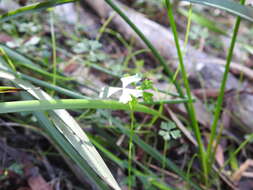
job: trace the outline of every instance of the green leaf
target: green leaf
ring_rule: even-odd
[[[153,103],[153,97],[154,95],[152,93],[148,92],[143,92],[143,98],[144,102],[149,104]]]
[[[176,129],[176,126],[174,122],[162,122],[161,125],[161,130],[159,130],[159,135],[162,136],[165,141],[167,141],[171,139],[172,136],[173,139],[177,139],[181,137],[181,131]]]
[[[149,80],[146,79],[142,82],[141,87],[142,90],[153,89],[153,82],[150,80]]]
[[[109,190],[109,187],[105,185],[102,181],[90,167],[86,161],[79,153],[64,136],[53,124],[46,115],[45,113],[36,111],[34,114],[38,120],[38,121],[40,125],[47,133],[52,139],[61,149],[59,149],[64,156],[69,156],[79,167],[92,183],[94,183],[96,188],[99,190]]]
[[[253,22],[253,8],[249,6],[245,6],[238,3],[234,1],[230,0],[180,0],[183,1],[188,1],[188,2],[200,4],[209,6],[221,9],[233,14],[239,16],[252,22]]]
[[[53,99],[49,100],[34,100],[16,101],[0,103],[0,113],[9,113],[27,111],[41,111],[59,109],[102,109],[123,110],[133,111],[146,113],[153,115],[160,116],[159,112],[156,111],[143,105],[137,104],[134,106],[133,110],[131,108],[128,104],[121,103],[117,101],[107,100],[98,100],[76,99],[64,99],[56,100]]]
[[[210,20],[207,18],[201,15],[200,13],[192,12],[191,18],[193,22],[194,22],[200,25],[205,27],[214,32],[216,32],[220,34],[225,35],[225,36],[228,35],[224,30],[217,25],[217,22]],[[187,11],[183,9],[179,9],[179,13],[180,13],[185,16],[188,17],[189,15],[188,11]]]
[[[9,93],[14,92],[23,91],[24,89],[14,87],[4,86],[0,86],[0,93]]]
[[[181,132],[178,130],[172,130],[174,131],[170,131],[172,132],[170,133],[172,137],[172,138],[177,139],[181,137]]]
[[[10,11],[0,16],[0,23],[3,22],[4,22],[17,17],[20,16],[30,13],[32,13],[40,11],[63,4],[78,1],[76,0],[49,0],[51,1],[46,1],[39,3],[34,3],[34,4],[22,7],[13,11]]]

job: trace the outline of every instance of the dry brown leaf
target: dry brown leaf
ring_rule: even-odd
[[[38,176],[33,176],[28,179],[28,183],[31,189],[32,190],[52,190],[54,189],[50,186],[52,185],[49,185],[41,175],[36,175]]]
[[[235,182],[239,182],[240,180],[243,176],[246,170],[251,166],[253,166],[253,160],[248,159],[248,160],[245,161],[236,172],[232,175],[231,179]]]
[[[220,167],[222,167],[224,164],[224,154],[222,153],[224,153],[223,149],[221,145],[217,145],[216,153],[215,156],[216,160]]]

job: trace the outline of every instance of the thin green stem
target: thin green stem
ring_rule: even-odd
[[[225,70],[222,81],[219,94],[215,111],[214,115],[214,119],[211,128],[211,133],[207,150],[207,157],[209,158],[213,158],[214,152],[212,151],[213,147],[213,142],[217,135],[216,132],[220,115],[222,108],[223,101],[225,92],[226,84],[229,72],[229,70],[231,62],[233,56],[233,52],[235,45],[240,25],[241,19],[239,16],[236,21],[233,33],[232,39],[230,45],[229,51],[227,56]],[[211,164],[213,161],[213,159],[210,159],[209,162],[209,166],[208,170],[209,172],[211,168]],[[241,0],[241,4],[245,4],[245,0]]]
[[[188,16],[188,19],[186,33],[184,43],[184,54],[186,51],[187,45],[189,40],[189,36],[191,27],[192,17],[192,4],[190,4]]]
[[[135,118],[134,117],[134,111],[131,111],[130,116],[131,120],[130,133],[129,143],[128,160],[128,190],[131,190],[132,188],[133,181],[132,178],[132,168],[133,152],[134,154],[133,148],[134,144],[133,143],[134,127]],[[130,102],[129,104],[131,104]],[[131,108],[131,105],[130,106]]]
[[[99,28],[99,32],[96,38],[96,39],[98,42],[105,31],[107,27],[111,22],[115,15],[116,14],[112,14],[104,23],[100,29]]]
[[[189,35],[191,26],[192,16],[192,5],[191,3],[189,8],[187,27],[184,41],[184,45],[183,54],[184,56],[187,50],[187,48],[186,50],[189,38]],[[180,67],[178,67],[173,77],[173,81],[175,81],[177,77],[180,70]]]
[[[53,75],[52,84],[55,85],[56,85],[57,68],[56,53],[56,41],[55,37],[54,22],[54,13],[52,9],[50,12],[50,27],[51,35],[52,51],[52,57],[53,61],[52,59],[53,65]],[[54,92],[53,90],[51,95],[53,96]]]
[[[169,149],[168,140],[164,140],[163,155],[162,169],[165,169],[166,165],[166,159],[168,158],[166,158],[168,147]],[[162,179],[164,182],[165,177],[165,173],[163,173],[162,175]]]
[[[184,84],[186,89],[186,93],[189,100],[188,104],[187,105],[188,109],[188,113],[190,117],[193,130],[198,144],[199,150],[199,158],[201,162],[202,167],[204,174],[206,184],[208,180],[208,176],[206,152],[204,146],[201,136],[201,134],[198,123],[197,121],[191,93],[189,82],[187,77],[187,73],[183,62],[183,57],[180,46],[179,41],[177,30],[173,13],[172,6],[170,2],[170,0],[166,0],[166,6],[168,11],[168,15],[172,30],[174,37],[175,43],[177,50],[179,63],[181,71]]]
[[[6,102],[0,103],[0,113],[9,113],[27,111],[42,111],[46,110],[63,109],[102,109],[121,110],[125,110],[130,111],[132,110],[136,112],[141,112],[157,116],[165,117],[158,112],[157,111],[143,105],[137,104],[132,109],[128,104],[124,104],[117,101],[109,100],[101,100],[79,99],[59,99],[57,100],[53,99],[51,100],[34,100],[18,101]]]
[[[1,46],[0,49],[0,55],[4,57],[3,58],[7,61],[5,62],[8,63],[8,64],[13,71],[16,72],[16,68],[14,64],[8,55],[8,53],[7,55],[5,51]]]

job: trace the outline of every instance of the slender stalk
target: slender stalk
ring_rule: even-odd
[[[189,14],[188,18],[187,27],[185,36],[184,45],[184,54],[185,54],[187,46],[189,40],[189,36],[191,27],[192,19],[192,10],[193,12],[192,8],[192,4],[190,4],[189,11],[188,16]]]
[[[9,113],[27,111],[36,111],[60,109],[88,109],[86,108],[95,109],[101,109],[122,110],[126,110],[130,111],[141,112],[157,116],[159,116],[163,117],[159,112],[143,105],[137,104],[132,108],[127,104],[124,104],[117,101],[109,100],[100,100],[78,99],[59,99],[57,100],[53,99],[51,100],[34,100],[18,101],[6,102],[0,103],[0,113]]]
[[[187,50],[187,46],[189,38],[190,31],[192,18],[192,5],[191,3],[189,9],[188,14],[188,16],[187,27],[184,41],[183,57],[184,56]],[[175,81],[177,77],[180,70],[180,67],[178,67],[173,77],[173,81]]]
[[[206,184],[207,184],[208,176],[206,152],[204,146],[201,136],[201,134],[198,123],[196,118],[195,109],[194,109],[192,97],[189,83],[186,70],[184,66],[183,57],[180,46],[179,41],[177,30],[173,13],[172,6],[170,2],[170,0],[166,0],[166,6],[168,10],[168,15],[172,30],[174,37],[175,43],[177,50],[179,63],[182,75],[183,80],[186,90],[187,97],[189,98],[189,101],[187,105],[188,109],[188,113],[191,119],[191,122],[194,133],[195,136],[198,144],[199,150],[199,156],[204,174]]]
[[[130,115],[131,121],[130,132],[129,143],[128,160],[128,190],[131,190],[132,188],[133,181],[132,178],[132,163],[134,150],[133,152],[134,145],[133,143],[134,127],[135,120],[134,115],[134,111],[131,111]],[[133,107],[131,105],[129,106]],[[132,103],[128,103],[130,104]]]
[[[53,75],[52,84],[55,85],[56,85],[57,68],[56,53],[56,41],[55,37],[54,22],[54,13],[52,9],[50,12],[50,25],[51,35],[52,51],[52,57],[53,61],[52,59],[53,65]],[[54,92],[53,90],[51,95],[53,96]]]
[[[99,30],[99,32],[97,36],[96,35],[96,39],[98,42],[105,31],[107,27],[111,22],[115,15],[116,14],[112,14],[105,22]]]
[[[169,147],[168,140],[164,140],[163,154],[162,169],[165,169],[166,163],[165,164],[166,160],[167,151]],[[166,180],[165,179],[165,175],[163,172],[162,177],[162,181]]]
[[[8,63],[8,64],[13,71],[16,72],[16,68],[14,64],[10,58],[9,59],[8,53],[7,55],[5,51],[1,46],[0,48],[0,55],[4,57],[3,58],[7,61],[5,62]]]
[[[227,56],[225,70],[222,81],[219,94],[215,111],[214,115],[214,119],[211,128],[211,133],[207,150],[207,157],[212,159],[209,159],[209,170],[208,168],[209,172],[211,168],[211,164],[213,161],[213,157],[215,153],[215,152],[212,151],[214,139],[217,137],[216,132],[220,115],[222,108],[223,101],[225,92],[226,84],[229,72],[229,69],[233,55],[233,51],[235,46],[236,41],[238,32],[240,25],[241,19],[239,16],[236,21],[233,33],[232,39],[230,45],[229,51]],[[245,0],[240,0],[241,4],[245,4]]]

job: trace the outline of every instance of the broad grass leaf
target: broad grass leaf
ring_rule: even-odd
[[[20,16],[31,13],[36,13],[40,11],[45,10],[52,7],[56,7],[55,6],[67,3],[69,3],[77,1],[78,0],[49,0],[51,1],[46,1],[38,3],[36,3],[22,7],[12,11],[10,11],[1,15],[0,16],[0,23],[3,22],[10,20],[19,16]]]
[[[183,1],[188,1],[188,2],[200,4],[210,6],[224,10],[233,14],[239,16],[252,22],[253,22],[253,8],[249,6],[242,5],[237,2],[230,0],[180,0]]]

